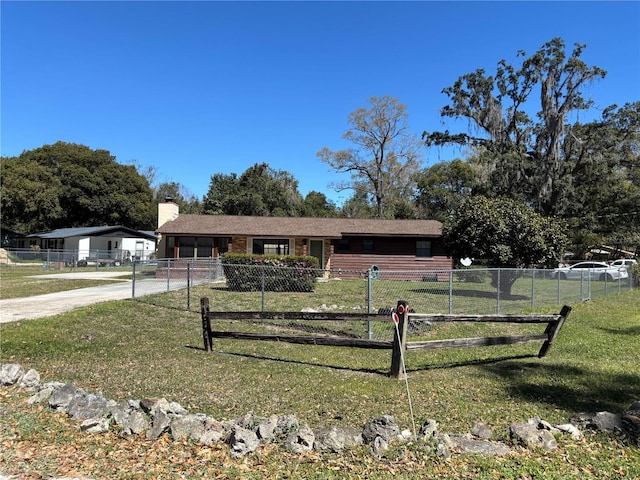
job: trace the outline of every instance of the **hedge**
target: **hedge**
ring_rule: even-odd
[[[228,289],[234,291],[256,291],[293,292],[314,292],[318,274],[319,263],[317,257],[307,256],[290,256],[246,254],[229,254],[222,255],[222,262]]]

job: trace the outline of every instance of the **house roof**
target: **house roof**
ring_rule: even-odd
[[[442,224],[434,220],[392,220],[336,218],[276,217],[244,216],[210,215],[181,214],[176,219],[167,222],[158,228],[156,232],[164,235],[217,236],[268,236],[338,238],[351,235],[366,236],[402,236],[439,237],[442,232]]]
[[[65,228],[57,229],[47,232],[43,232],[27,235],[27,238],[56,239],[75,237],[87,237],[110,236],[121,237],[144,238],[151,240],[156,240],[155,232],[141,231],[118,225],[116,226],[82,227]]]

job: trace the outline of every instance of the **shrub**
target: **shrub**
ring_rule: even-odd
[[[318,273],[318,258],[310,256],[292,256],[244,254],[225,254],[221,257],[228,288],[233,291],[257,291],[261,290],[279,292],[310,292],[314,291]]]

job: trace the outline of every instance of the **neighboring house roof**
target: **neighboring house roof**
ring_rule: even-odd
[[[56,229],[48,232],[43,232],[27,235],[27,238],[56,239],[75,237],[97,237],[104,236],[121,237],[144,238],[151,240],[157,240],[156,235],[152,232],[141,231],[118,225],[118,226],[82,227]]]
[[[272,217],[180,214],[175,220],[166,222],[155,231],[164,235],[190,235],[194,236],[203,235],[232,236],[269,236],[339,238],[350,235],[367,236],[404,236],[439,237],[442,233],[442,224],[435,220],[390,220],[368,219],[331,218]]]

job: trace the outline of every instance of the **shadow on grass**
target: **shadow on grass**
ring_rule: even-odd
[[[309,366],[313,366],[338,370],[380,375],[389,376],[391,359],[389,356],[389,365],[381,368],[359,368],[332,364],[282,358],[261,355],[214,350],[213,353],[231,356],[261,360]],[[406,369],[407,373],[435,370],[450,369],[472,366],[493,364],[508,361],[536,358],[536,355],[530,355],[509,356],[487,359],[474,359],[466,361],[454,362],[449,362],[440,364],[422,365]],[[186,344],[186,348],[188,348],[205,352],[204,347],[198,347]]]
[[[619,329],[599,328],[599,331],[600,330],[607,333],[619,335],[640,335],[640,324],[639,326],[635,326],[624,329]]]
[[[337,370],[389,376],[389,368],[383,369],[359,368],[345,366],[326,364],[314,362],[298,360],[270,357],[253,354],[215,351],[216,354],[238,357],[277,362],[289,364],[294,364],[327,368]]]
[[[447,362],[440,364],[421,365],[413,368],[408,368],[406,372],[415,372],[456,368],[481,365],[490,365],[510,361],[526,359],[537,358],[537,356],[532,354],[526,354],[528,355],[507,356],[485,359],[473,359],[457,362]]]
[[[596,372],[588,369],[571,366],[546,364],[534,362],[518,362],[508,361],[484,365],[484,370],[502,378],[508,395],[512,397],[519,397],[527,401],[544,402],[575,413],[584,412],[589,413],[603,411],[618,413],[637,400],[640,393],[640,375],[631,373]]]
[[[496,292],[470,289],[454,289],[452,293],[453,297],[464,297],[488,299],[496,300],[497,296]],[[410,290],[414,293],[438,295],[449,295],[449,290],[445,288],[441,289],[431,288],[419,288]],[[530,297],[523,295],[511,295],[501,294],[500,298],[503,300],[529,300]]]

